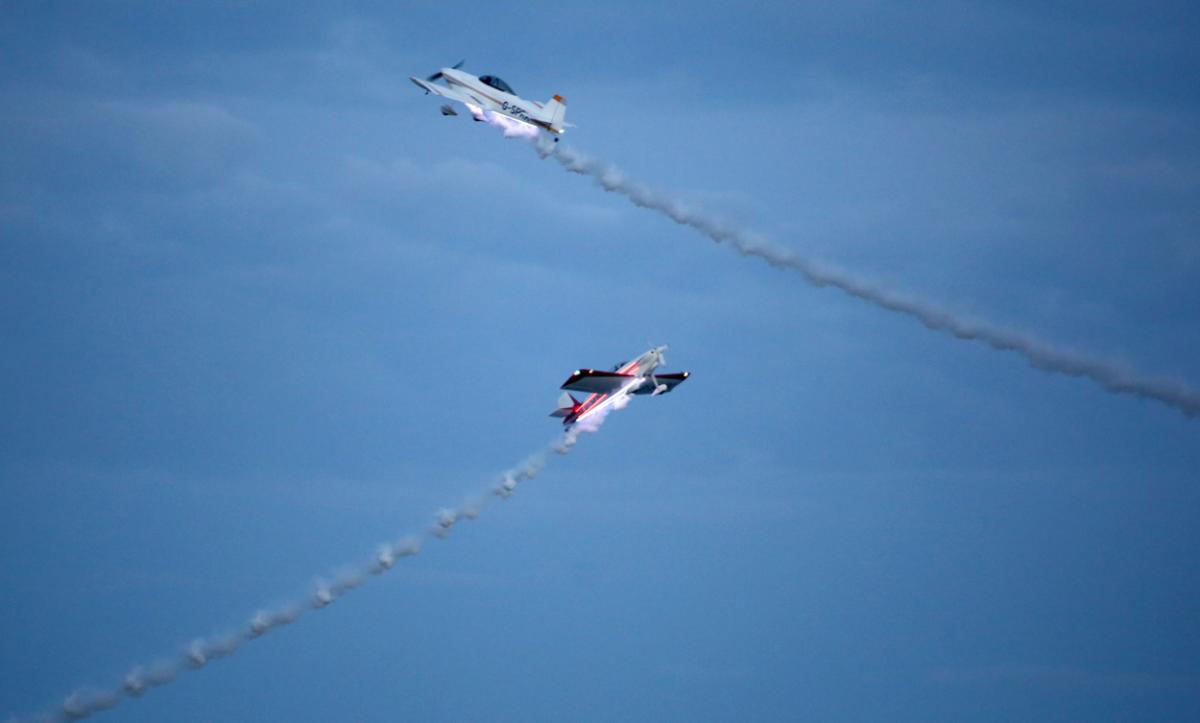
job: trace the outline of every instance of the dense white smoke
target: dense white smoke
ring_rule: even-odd
[[[928,328],[950,334],[960,339],[977,341],[999,351],[1011,351],[1025,358],[1033,367],[1045,371],[1089,379],[1111,393],[1126,394],[1157,401],[1172,407],[1192,418],[1200,414],[1200,395],[1181,383],[1144,378],[1104,361],[1054,347],[1025,334],[966,319],[933,305],[877,286],[862,278],[831,268],[775,245],[764,237],[748,230],[730,226],[673,198],[650,189],[628,178],[613,165],[589,157],[562,144],[541,137],[534,146],[542,158],[553,158],[570,172],[592,177],[604,190],[622,195],[635,205],[662,213],[677,223],[691,227],[718,243],[728,244],[743,255],[758,257],[775,267],[799,272],[808,283],[818,287],[832,287],[882,308],[915,318]]]
[[[489,125],[500,130],[506,138],[517,138],[525,140],[536,140],[539,134],[538,128],[532,125],[490,110],[482,108],[473,104],[467,103],[467,107],[476,121],[485,122]]]
[[[501,474],[498,481],[470,496],[458,507],[440,509],[429,526],[422,532],[406,536],[399,541],[381,544],[371,560],[344,568],[330,579],[318,578],[309,595],[271,609],[260,610],[241,628],[207,638],[195,639],[174,656],[146,665],[135,666],[120,682],[106,688],[84,686],[71,693],[57,711],[24,720],[51,723],[80,720],[118,705],[125,698],[138,698],[152,688],[172,683],[183,673],[200,669],[216,659],[232,655],[249,642],[296,621],[305,614],[325,608],[370,579],[391,569],[399,559],[418,554],[426,537],[444,539],[459,521],[477,519],[490,496],[506,499],[515,493],[521,483],[535,478],[545,466],[550,453],[566,454],[573,448],[581,433],[598,431],[607,412],[588,418],[586,424],[573,426],[558,439]],[[628,402],[628,396],[621,391],[611,409],[622,409]],[[20,723],[19,719],[11,718],[8,723]]]

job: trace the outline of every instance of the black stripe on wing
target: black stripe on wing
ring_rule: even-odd
[[[632,379],[632,375],[588,369],[581,369],[573,373],[561,387],[563,389],[591,393],[611,393],[618,390]]]

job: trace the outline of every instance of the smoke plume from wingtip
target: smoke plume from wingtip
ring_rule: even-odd
[[[1029,335],[966,319],[936,306],[886,289],[843,271],[839,271],[774,244],[768,239],[751,231],[731,226],[632,180],[613,165],[588,156],[564,145],[540,138],[533,146],[541,158],[552,158],[569,172],[591,177],[604,190],[622,195],[635,205],[662,213],[677,223],[690,227],[720,244],[727,244],[742,255],[760,258],[773,267],[797,272],[810,284],[817,287],[830,287],[889,311],[915,318],[929,329],[949,334],[960,339],[979,342],[995,350],[1012,352],[1021,356],[1033,367],[1042,371],[1089,379],[1107,392],[1134,396],[1168,405],[1189,417],[1200,416],[1200,395],[1182,383],[1140,377],[1111,363],[1055,347]]]

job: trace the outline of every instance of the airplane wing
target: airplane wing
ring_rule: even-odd
[[[562,389],[578,391],[588,393],[614,393],[633,380],[631,375],[612,372],[600,371],[592,369],[583,369],[575,372],[561,387]]]
[[[410,80],[419,87],[427,92],[456,101],[463,103],[470,103],[477,106],[484,107],[490,107],[492,104],[486,102],[470,94],[461,92],[455,89],[445,86],[422,80],[418,78],[410,76]]]
[[[679,384],[686,380],[690,376],[690,372],[679,372],[681,373],[661,374],[656,374],[655,379],[661,384],[667,387],[666,392],[670,392]],[[653,393],[654,389],[651,384],[646,384],[634,392],[634,394],[640,395]]]
[[[589,369],[582,369],[574,373],[561,387],[563,389],[591,393],[613,393],[619,390],[633,380],[633,375]],[[670,374],[656,374],[655,377],[659,383],[667,386],[669,391],[684,381],[690,376],[690,371]],[[637,390],[634,394],[649,394],[654,391],[653,386],[648,383]]]

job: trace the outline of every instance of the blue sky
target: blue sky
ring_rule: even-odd
[[[458,502],[553,437],[556,388],[572,369],[626,360],[652,343],[670,343],[669,364],[694,376],[670,396],[637,400],[513,497],[344,599],[99,720],[1195,720],[1200,713],[1199,423],[1157,403],[1106,394],[1089,382],[1039,373],[1017,357],[961,342],[733,252],[608,193],[466,117],[447,118],[407,80],[465,58],[467,71],[500,75],[525,97],[567,96],[570,144],[702,209],[885,285],[1156,377],[1200,383],[1200,105],[1196,10],[1188,3],[1049,3],[610,4],[532,3],[503,7],[227,3],[185,7],[127,3],[8,3],[0,33],[0,399],[0,716],[51,711],[79,684],[112,685],[132,667],[244,622]]]

